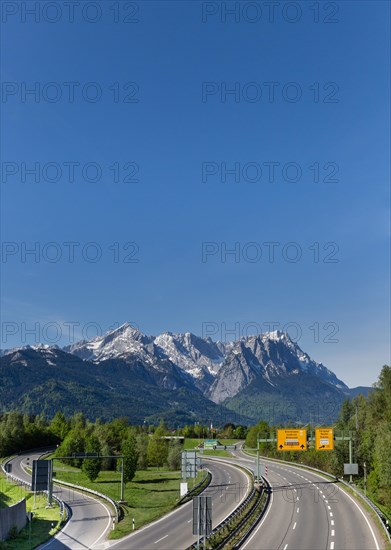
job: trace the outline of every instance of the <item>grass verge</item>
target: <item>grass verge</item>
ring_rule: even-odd
[[[24,529],[20,531],[16,537],[0,543],[1,550],[30,550],[30,548],[35,548],[46,541],[58,531],[60,527],[60,511],[58,506],[55,502],[52,509],[46,509],[47,499],[45,495],[37,495],[35,505],[34,502],[34,495],[23,487],[17,485],[6,480],[5,476],[1,473],[0,478],[0,507],[9,506],[17,502],[23,498],[26,498],[26,509],[34,514],[31,526],[31,537],[29,523]]]

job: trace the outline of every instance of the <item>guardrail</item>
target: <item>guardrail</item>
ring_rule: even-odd
[[[294,462],[272,458],[264,456],[259,457],[269,461],[274,462],[285,464],[289,464],[299,468],[308,469],[329,477],[334,478],[339,482],[356,492],[367,504],[376,514],[384,530],[389,542],[391,543],[391,536],[389,531],[385,522],[387,520],[381,510],[377,507],[375,503],[353,484],[348,483],[342,479],[337,476],[325,471],[303,464],[299,464]],[[245,449],[241,449],[246,455],[251,457],[256,458],[256,455],[249,454]]]
[[[238,507],[217,526],[211,531],[210,535],[205,538],[207,542],[222,530],[237,516],[244,510],[254,497],[257,490],[253,485],[252,490]],[[264,508],[257,518],[255,522],[250,525],[241,538],[234,546],[238,548],[246,539],[261,519],[270,499],[270,486],[268,482],[265,478],[262,478],[265,484],[268,488],[267,493],[267,499]],[[243,527],[248,519],[248,513],[229,534],[223,539],[221,543],[214,547],[216,550],[220,550],[224,548],[228,542],[232,540],[240,531]],[[249,514],[253,513],[261,501],[262,499],[262,490],[259,497],[259,498],[249,512]],[[240,468],[249,471],[253,480],[253,473],[251,469],[243,466],[237,466]],[[195,543],[186,550],[193,550],[197,548],[197,543]],[[219,462],[224,462],[223,460],[219,460]],[[201,547],[205,550],[203,546]]]
[[[108,496],[88,488],[67,482],[60,480],[56,478],[55,484],[72,488],[80,492],[88,493],[103,499],[109,502],[115,511],[115,522],[118,523],[121,513],[120,505],[115,501]]]
[[[24,480],[6,471],[5,465],[10,462],[14,457],[9,457],[8,459],[1,463],[1,468],[8,479],[19,485],[23,485],[26,489],[31,491],[32,487],[31,483]],[[61,519],[65,523],[71,518],[72,514],[71,508],[62,500],[58,496],[52,495],[53,499],[58,503],[60,510],[60,514],[62,518],[65,511],[65,517]],[[42,491],[42,493],[47,494],[47,491]]]
[[[204,470],[208,473],[207,474],[196,486],[191,489],[177,502],[177,506],[179,506],[185,503],[192,498],[193,494],[196,493],[199,488],[204,484],[205,484],[205,486],[203,490],[207,488],[211,482],[212,476],[211,472],[206,469]]]
[[[114,508],[115,512],[115,522],[118,523],[122,514],[121,508],[117,502],[112,499],[108,496],[88,488],[67,482],[63,481],[57,478],[55,479],[54,484],[67,486],[76,490],[81,491],[92,494],[107,501]],[[43,453],[40,457],[48,456],[53,453],[54,449],[53,448]]]

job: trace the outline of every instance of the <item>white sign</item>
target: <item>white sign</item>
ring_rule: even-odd
[[[180,497],[182,497],[187,494],[188,490],[188,483],[186,482],[181,482],[180,485]]]

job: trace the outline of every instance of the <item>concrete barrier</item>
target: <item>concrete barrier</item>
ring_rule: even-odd
[[[27,521],[26,508],[26,501],[24,497],[22,500],[15,504],[9,507],[0,510],[0,540],[2,541],[6,540],[12,528],[15,527],[19,530],[23,529],[26,525]]]

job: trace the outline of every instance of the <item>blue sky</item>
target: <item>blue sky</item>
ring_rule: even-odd
[[[331,369],[350,386],[372,384],[389,358],[389,76],[390,15],[388,2],[279,3],[271,23],[266,2],[241,3],[235,16],[225,13],[233,2],[98,2],[84,13],[76,7],[73,23],[62,1],[56,13],[43,1],[36,15],[22,13],[22,5],[13,1],[3,14],[2,33],[2,344],[3,348],[40,341],[69,344],[69,324],[74,325],[74,337],[91,336],[129,320],[147,334],[190,331],[223,340],[259,329],[286,328],[305,351]],[[270,163],[276,163],[274,182],[269,176]],[[314,21],[313,5],[319,5],[319,22]],[[37,178],[25,170],[38,167]],[[24,93],[35,86],[36,95]],[[35,255],[24,253],[35,246]]]

